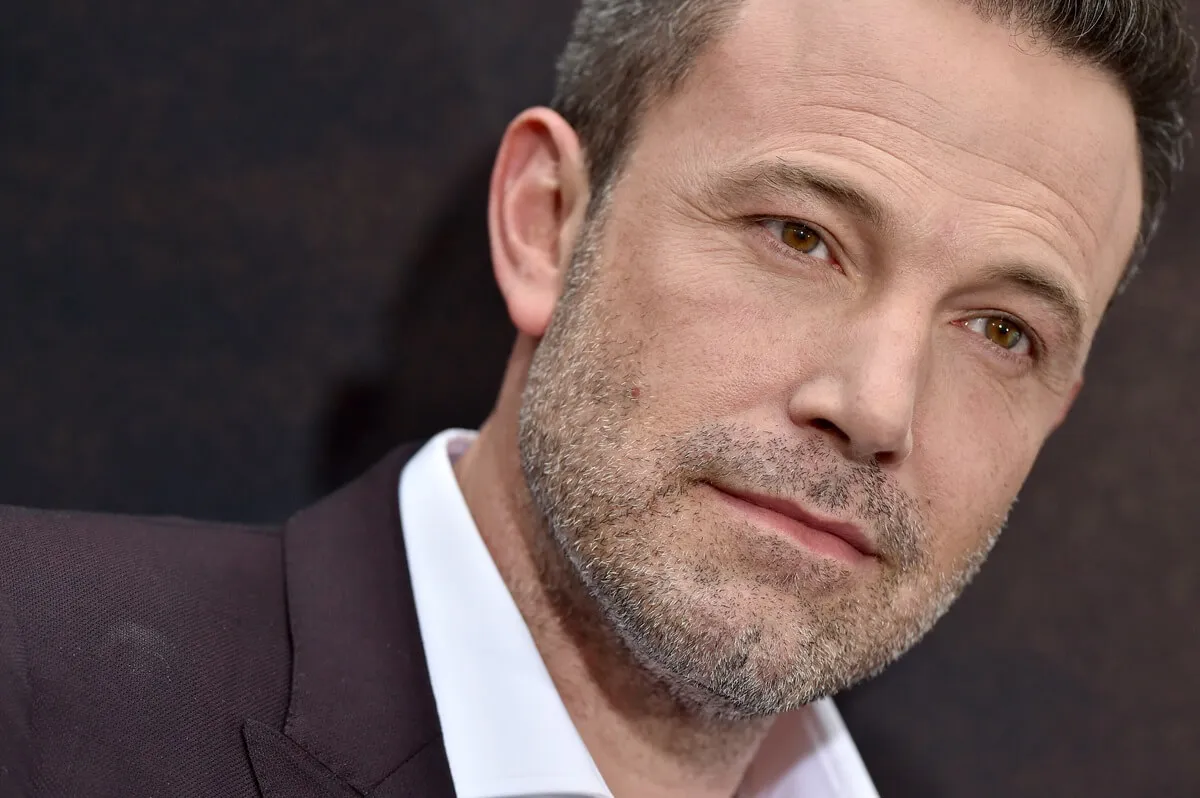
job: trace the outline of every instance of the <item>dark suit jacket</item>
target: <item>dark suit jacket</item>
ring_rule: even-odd
[[[413,448],[394,452],[359,480],[276,528],[12,509],[0,509],[0,797],[175,798],[308,797],[437,798],[454,795],[415,614],[397,507],[398,477]]]

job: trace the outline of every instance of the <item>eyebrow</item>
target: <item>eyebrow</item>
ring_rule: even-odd
[[[786,195],[815,195],[832,204],[843,207],[877,228],[894,228],[892,216],[880,202],[852,181],[834,173],[813,166],[777,159],[737,166],[718,174],[708,188],[708,193],[714,198],[751,200],[761,198],[765,192]]]
[[[1013,285],[1027,293],[1035,296],[1048,306],[1061,323],[1065,325],[1067,333],[1066,343],[1075,351],[1082,343],[1084,336],[1084,321],[1086,317],[1086,304],[1068,284],[1038,268],[1021,263],[1011,263],[989,267],[982,276],[982,282],[1003,283]]]

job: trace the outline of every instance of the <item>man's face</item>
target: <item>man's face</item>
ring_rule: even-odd
[[[585,233],[548,332],[535,353],[521,415],[521,458],[536,506],[583,586],[633,654],[683,696],[720,713],[741,716],[777,713],[847,686],[892,661],[928,630],[981,564],[1043,442],[1074,398],[1089,343],[1135,239],[1141,199],[1135,128],[1130,106],[1112,80],[945,0],[849,0],[837,3],[748,0],[734,28],[704,54],[681,90],[649,111],[603,213]]]

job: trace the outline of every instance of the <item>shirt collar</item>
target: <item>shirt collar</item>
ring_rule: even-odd
[[[401,516],[420,628],[448,760],[458,798],[492,798],[503,795],[550,794],[611,798],[610,793],[573,724],[519,612],[478,533],[453,472],[448,448],[456,439],[470,441],[474,433],[452,429],[432,439],[405,468],[400,481]]]
[[[496,798],[500,796],[555,795],[595,798],[613,798],[567,712],[520,613],[477,530],[453,472],[452,459],[469,445],[476,433],[450,429],[433,438],[406,466],[399,484],[400,511],[420,630],[450,769],[458,798]],[[752,765],[739,795],[753,798],[879,798],[860,757],[832,701],[824,699],[780,718]]]

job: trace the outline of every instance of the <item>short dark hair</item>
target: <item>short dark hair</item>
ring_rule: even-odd
[[[1181,0],[962,0],[987,19],[996,19],[1045,43],[1051,50],[1092,63],[1117,77],[1131,100],[1137,122],[1143,177],[1143,205],[1139,237],[1125,278],[1132,275],[1158,225],[1176,175],[1182,169],[1184,148],[1188,140],[1187,112],[1193,89],[1196,44],[1189,32]],[[688,74],[704,47],[728,30],[745,0],[583,0],[570,39],[558,63],[554,108],[576,129],[585,150],[594,196],[602,197],[620,170],[643,114],[651,103],[671,94]]]

